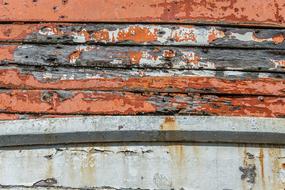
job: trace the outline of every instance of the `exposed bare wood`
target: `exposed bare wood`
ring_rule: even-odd
[[[103,67],[123,67],[128,68],[132,67],[145,68],[164,68],[195,69],[228,70],[240,70],[263,71],[275,71],[284,72],[285,63],[284,50],[258,50],[214,49],[192,48],[162,47],[117,47],[113,46],[109,47],[103,46],[86,46],[46,45],[0,45],[0,64],[15,63],[24,65],[51,66],[77,66],[90,67],[94,66]]]
[[[285,22],[284,15],[285,9],[283,0],[250,0],[228,1],[222,2],[218,0],[210,1],[192,0],[194,1],[182,0],[146,0],[142,2],[141,0],[122,0],[118,1],[108,0],[82,0],[78,1],[74,0],[39,0],[41,1],[22,0],[20,4],[18,0],[1,0],[0,9],[0,21],[58,21],[69,22],[73,21],[80,22],[164,22],[195,23],[205,23],[251,25],[267,25],[284,26]]]

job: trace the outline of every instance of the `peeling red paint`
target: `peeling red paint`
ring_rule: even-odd
[[[227,98],[221,97],[223,98],[214,97],[212,102],[210,101],[206,104],[199,104],[196,109],[200,111],[205,111],[205,113],[210,113],[214,115],[240,116],[247,116],[268,117],[284,117],[285,109],[285,99],[280,97],[281,98],[264,97],[262,101],[257,97],[253,97]]]
[[[14,57],[13,55],[15,50],[16,50],[18,46],[12,45],[8,45],[10,46],[0,46],[0,61],[6,60],[7,61],[13,61]]]
[[[41,26],[39,25],[32,25],[26,24],[28,25],[21,24],[23,25],[10,24],[12,25],[0,25],[0,40],[12,40],[10,39],[17,40],[22,40],[24,39],[33,32],[34,32],[38,31]]]
[[[20,119],[19,115],[15,114],[10,114],[0,113],[0,120],[16,120]]]
[[[215,0],[210,2],[205,0],[195,0],[191,1],[185,0],[171,0],[167,1],[161,0],[147,0],[142,3],[140,0],[129,0],[111,1],[92,0],[70,1],[62,5],[61,0],[46,0],[36,1],[24,0],[21,4],[16,0],[9,0],[9,3],[1,3],[0,10],[0,21],[74,21],[85,22],[89,21],[122,22],[138,22],[142,21],[147,22],[208,22],[216,23],[245,24],[272,25],[284,26],[284,18],[285,6],[283,0],[267,1],[269,0],[247,0],[235,1],[237,0],[223,1]],[[56,12],[54,8],[56,6]]]
[[[55,113],[63,114],[78,113],[101,114],[130,114],[154,112],[157,110],[154,105],[146,100],[147,97],[129,93],[108,93],[86,92],[69,92],[66,98],[54,91],[31,91],[13,90],[6,92],[0,92],[0,109],[5,109],[6,112],[29,113]]]
[[[0,93],[0,109],[4,110],[8,113],[39,113],[62,114],[132,114],[152,113],[161,112],[170,113],[174,110],[180,110],[179,113],[184,113],[214,115],[237,116],[277,117],[284,117],[285,113],[285,98],[271,97],[265,97],[262,101],[256,97],[221,97],[209,95],[202,96],[196,95],[171,94],[163,99],[162,101],[161,96],[151,95],[143,95],[134,93],[102,92],[68,91],[41,91],[35,90],[31,91],[23,90],[7,90]]]
[[[268,78],[252,79],[243,79],[229,80],[215,77],[191,76],[187,77],[183,76],[143,76],[135,76],[127,78],[110,77],[100,78],[102,77],[97,78],[75,79],[60,79],[56,80],[44,79],[41,81],[37,79],[31,74],[23,73],[16,69],[0,69],[0,86],[3,88],[15,88],[38,89],[57,89],[68,90],[66,89],[75,90],[106,90],[135,91],[140,90],[145,91],[168,92],[180,92],[184,93],[192,90],[199,91],[206,93],[238,94],[264,95],[279,96],[285,96],[285,83],[283,79],[272,79]]]

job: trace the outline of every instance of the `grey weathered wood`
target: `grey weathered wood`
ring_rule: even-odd
[[[142,45],[170,45],[193,46],[228,47],[239,48],[269,48],[284,49],[285,47],[284,39],[285,29],[240,28],[209,26],[174,25],[161,25],[139,24],[28,24],[24,25],[14,24],[9,24],[7,25],[0,25],[1,30],[3,34],[0,38],[0,41],[5,42],[18,42],[41,43],[62,43],[75,44],[82,43],[99,44]],[[20,35],[9,35],[21,30]]]
[[[55,46],[49,45],[19,45],[14,51],[10,58],[3,62],[3,57],[1,63],[12,62],[24,65],[34,65],[41,66],[45,65],[54,66],[84,66],[113,67],[122,67],[126,68],[130,67],[149,68],[168,68],[191,69],[198,69],[239,70],[264,71],[275,71],[284,72],[284,62],[285,58],[283,50],[260,50],[214,49],[190,48],[162,47],[122,47],[88,46],[71,46],[59,45]],[[7,48],[9,46],[0,46],[3,48]]]

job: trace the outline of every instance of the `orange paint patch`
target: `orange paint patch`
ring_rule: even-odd
[[[137,26],[133,26],[126,29],[119,30],[117,38],[118,41],[131,41],[139,43],[148,42],[153,42],[157,40],[157,35],[158,29],[153,29],[153,31],[147,27]]]
[[[0,120],[15,120],[20,119],[19,115],[15,114],[8,114],[0,113]]]
[[[39,91],[35,90],[31,91],[12,90],[10,91],[0,93],[0,109],[4,108],[8,112],[13,112],[46,113],[58,113],[62,114],[75,113],[103,114],[134,114],[144,112],[146,113],[151,112],[155,112],[156,108],[152,104],[147,102],[145,97],[138,95],[130,93],[125,93],[123,94],[117,93],[75,92],[71,92],[66,98],[54,91]]]
[[[4,61],[5,60],[9,61],[13,61],[14,57],[13,55],[18,46],[10,45],[8,46],[0,46],[0,61]]]
[[[132,64],[139,64],[141,59],[143,55],[143,52],[139,51],[130,51],[129,53],[130,59]]]
[[[104,42],[108,42],[110,41],[110,37],[109,32],[107,29],[102,29],[102,30],[94,32],[91,34],[91,39],[95,40],[93,41],[98,41],[98,42],[102,41]],[[112,41],[115,41],[115,39],[112,39]]]
[[[272,37],[272,39],[275,44],[279,44],[283,43],[285,39],[283,34],[278,34],[280,35],[276,35]]]
[[[34,32],[38,31],[38,29],[42,26],[40,25],[36,25],[24,24],[22,25],[13,24],[9,25],[0,25],[0,40],[22,40],[26,38],[29,35]]]
[[[225,33],[223,31],[219,31],[219,30],[214,29],[212,30],[211,30],[208,36],[208,42],[210,43],[220,38],[221,38],[225,37]]]

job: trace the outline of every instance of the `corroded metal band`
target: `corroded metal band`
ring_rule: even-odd
[[[158,116],[97,116],[95,117],[82,117],[30,120],[8,121],[4,121],[0,122],[0,146],[36,145],[45,144],[85,143],[94,142],[175,142],[216,142],[239,143],[254,143],[277,144],[285,144],[285,119],[258,118],[248,117],[218,117],[196,116],[178,116],[174,117]]]

